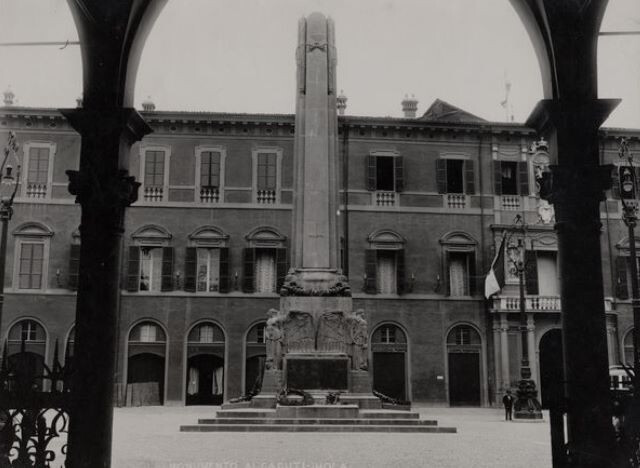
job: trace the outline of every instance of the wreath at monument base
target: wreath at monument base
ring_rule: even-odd
[[[372,392],[374,396],[378,397],[383,403],[387,403],[393,405],[406,407],[411,405],[410,401],[396,399],[383,394],[375,390],[372,391]]]
[[[283,406],[308,406],[314,404],[314,400],[312,395],[302,390],[294,389],[282,389],[277,397],[277,403]],[[302,399],[290,399],[289,396],[291,395],[296,395],[302,397]]]

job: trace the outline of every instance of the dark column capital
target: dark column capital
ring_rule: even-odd
[[[575,101],[556,99],[543,99],[538,102],[524,124],[535,129],[542,135],[554,129],[560,130],[573,128],[585,134],[599,128],[621,101],[620,99],[596,99]]]
[[[96,138],[107,137],[116,133],[125,138],[130,145],[131,144],[141,139],[146,135],[152,132],[151,128],[137,110],[133,108],[96,109],[80,108],[74,108],[72,109],[58,109],[61,113],[68,121],[71,126],[84,138],[98,137]]]

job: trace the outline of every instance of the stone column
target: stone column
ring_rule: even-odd
[[[615,316],[611,315],[606,316],[607,330],[608,359],[609,366],[618,364],[620,361],[618,354],[618,349],[617,326]]]
[[[504,312],[501,316],[500,324],[501,364],[503,387],[503,391],[510,387],[510,370],[509,366],[510,362],[508,336],[508,315]]]
[[[530,312],[527,316],[527,338],[529,361],[529,365],[531,373],[531,379],[535,381],[539,390],[538,371],[538,366],[536,349],[535,332],[535,327],[534,314]]]
[[[71,390],[73,398],[70,418],[68,466],[75,467],[96,466],[110,466],[113,393],[115,366],[117,324],[119,311],[119,276],[121,268],[123,221],[125,208],[137,199],[138,183],[121,168],[121,160],[125,160],[131,145],[151,130],[135,109],[119,109],[96,111],[81,109],[61,111],[71,125],[82,137],[80,171],[67,171],[70,180],[69,189],[81,206],[81,249],[75,325],[75,347]]]
[[[599,166],[598,129],[618,101],[593,99],[576,101],[544,100],[539,103],[527,123],[542,132],[549,132],[550,145],[558,164],[552,167],[552,193],[549,197],[555,208],[558,242],[559,268],[562,273],[561,288],[563,345],[565,368],[565,394],[567,406],[567,429],[569,440],[569,461],[571,466],[605,466],[609,463],[614,442],[611,421],[611,397],[609,389],[608,355],[600,243],[601,229],[599,205],[604,198],[604,191],[611,183],[611,166]]]
[[[497,405],[501,402],[499,397],[503,391],[504,385],[501,364],[501,338],[499,316],[498,314],[493,314],[493,324],[492,328],[493,332],[494,365],[495,385],[494,391],[495,393],[495,401]]]

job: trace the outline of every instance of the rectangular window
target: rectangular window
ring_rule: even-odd
[[[219,290],[220,278],[220,250],[216,248],[197,248],[197,292],[214,292]]]
[[[275,292],[277,277],[276,272],[275,249],[256,249],[255,268],[255,292]]]
[[[382,343],[391,344],[396,342],[396,327],[386,326],[381,329],[381,341]]]
[[[153,186],[160,187],[164,186],[164,165],[165,151],[146,151],[145,156],[145,172],[144,185],[148,187]]]
[[[379,294],[394,294],[397,292],[396,277],[397,279],[396,270],[396,252],[389,250],[379,250],[377,253],[377,266],[376,277],[377,283],[376,288]]]
[[[48,181],[50,148],[37,148],[29,148],[29,165],[27,177],[27,184],[46,185]]]
[[[394,157],[386,156],[378,156],[376,159],[376,190],[383,191],[395,191]]]
[[[220,152],[206,151],[201,153],[201,161],[200,184],[201,188],[218,188],[220,185]]]
[[[518,195],[518,183],[517,170],[518,166],[517,162],[501,161],[501,178],[502,194],[507,195]]]
[[[538,287],[538,294],[542,296],[558,296],[559,294],[558,276],[556,258],[556,252],[548,251],[536,251],[537,261]]]
[[[469,291],[468,254],[464,252],[449,252],[449,276],[450,296],[469,296]]]
[[[41,289],[42,285],[44,254],[44,243],[25,243],[21,244],[19,267],[19,289]]]
[[[161,291],[162,260],[162,247],[141,247],[140,256],[140,274],[139,291]]]
[[[277,157],[276,153],[258,153],[257,158],[257,190],[276,190],[277,166]]]
[[[156,342],[156,325],[142,325],[140,328],[140,342]]]
[[[464,180],[464,160],[448,159],[446,161],[446,173],[447,193],[458,193],[460,194],[465,193]]]
[[[457,327],[456,332],[455,341],[456,345],[467,345],[471,343],[470,330],[469,328],[463,327]]]

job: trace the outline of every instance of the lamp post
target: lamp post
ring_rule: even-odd
[[[636,407],[640,408],[640,392],[638,391],[640,382],[640,297],[638,281],[638,266],[636,258],[635,229],[638,220],[637,211],[636,175],[633,163],[633,157],[629,150],[625,137],[620,139],[619,157],[625,165],[619,167],[619,188],[623,211],[623,220],[628,229],[630,261],[629,263],[631,276],[632,304],[634,329],[633,330],[634,360],[634,399],[636,403]]]
[[[13,201],[17,191],[19,180],[20,170],[20,166],[17,154],[19,146],[14,132],[9,132],[7,144],[4,149],[4,156],[0,170],[0,220],[1,224],[0,251],[0,331],[2,326],[2,315],[4,300],[4,284],[7,241],[8,223],[12,216],[13,212]]]
[[[511,237],[507,246],[507,255],[519,280],[519,310],[520,326],[522,349],[521,372],[521,378],[518,384],[517,397],[514,406],[514,419],[520,419],[535,420],[542,419],[541,405],[537,399],[537,391],[535,383],[531,378],[531,370],[529,366],[528,339],[527,321],[524,284],[526,265],[525,227],[524,222],[521,216],[517,215],[515,221],[515,230],[521,231],[521,236],[518,237],[517,244],[513,244]]]

